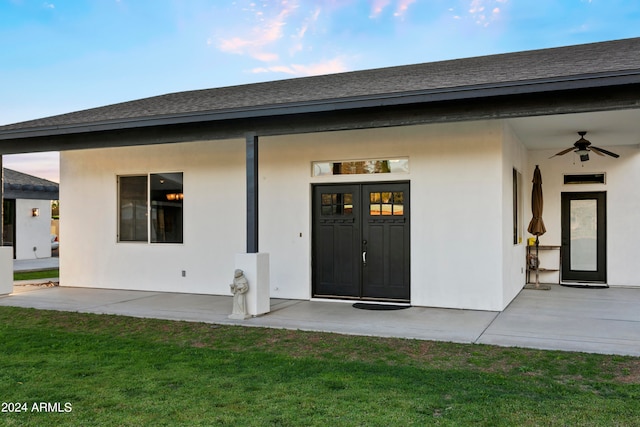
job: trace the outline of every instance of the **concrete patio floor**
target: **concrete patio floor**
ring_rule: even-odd
[[[640,356],[640,289],[611,288],[607,289],[593,289],[571,288],[554,285],[549,291],[523,290],[507,309],[500,313],[496,312],[416,307],[392,311],[372,311],[353,308],[352,303],[271,299],[271,313],[242,321],[228,319],[232,305],[232,297],[188,294],[65,287],[51,287],[19,285],[11,295],[0,296],[0,306],[14,306],[31,308],[203,322],[211,323],[327,332],[346,334],[485,344],[503,346]]]

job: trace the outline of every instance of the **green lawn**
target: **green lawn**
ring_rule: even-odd
[[[143,425],[314,426],[503,425],[507,426],[562,425],[637,425],[640,415],[640,358],[517,349],[408,340],[345,336],[334,334],[230,326],[0,307],[0,398],[6,411],[26,403],[27,412],[0,413],[0,425],[15,426],[98,425],[102,426]],[[51,412],[35,411],[47,407]]]
[[[46,270],[26,272],[14,272],[14,280],[27,280],[40,279],[59,278],[59,269],[49,269],[51,270]]]

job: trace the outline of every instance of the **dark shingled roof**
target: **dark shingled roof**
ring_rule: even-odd
[[[315,104],[371,97],[395,96],[423,91],[451,90],[456,88],[494,86],[549,80],[555,81],[576,76],[634,73],[640,72],[640,37],[614,41],[445,61],[284,80],[220,88],[173,93],[4,126],[0,126],[0,134],[18,131],[134,121],[155,118],[184,116],[229,111],[255,111],[276,106]]]
[[[10,169],[4,168],[4,199],[28,199],[57,200],[59,197],[59,184],[48,180],[20,172]]]

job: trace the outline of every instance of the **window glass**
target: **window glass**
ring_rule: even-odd
[[[564,184],[605,184],[605,173],[597,173],[595,174],[570,174],[564,175]]]
[[[183,173],[165,173],[161,174],[150,174],[151,236],[150,241],[153,243],[182,243],[183,241],[183,177]]]
[[[352,193],[323,193],[321,196],[321,213],[323,216],[344,215],[351,215],[353,211],[353,197]]]
[[[404,192],[394,192],[393,195],[393,210],[392,214],[395,215],[404,215]]]
[[[354,174],[369,174],[392,173],[408,173],[409,169],[408,158],[400,159],[379,159],[371,160],[349,161],[319,162],[313,162],[313,176],[337,175]]]
[[[147,241],[147,176],[128,176],[119,178],[119,241]]]
[[[372,192],[369,197],[370,203],[369,212],[371,216],[402,216],[404,213],[404,192],[400,191],[401,192]]]
[[[14,237],[15,211],[15,207],[16,201],[13,199],[3,199],[3,222],[2,235],[4,244],[8,246],[14,246]]]
[[[597,229],[598,225],[597,214],[597,199],[587,199],[585,200],[570,200],[570,214],[571,216],[570,229],[571,248],[570,253],[570,266],[571,270],[580,271],[597,271],[598,265],[598,252]]]
[[[513,194],[513,244],[518,244],[522,242],[523,230],[522,220],[523,212],[521,191],[522,185],[522,175],[514,167],[512,176]]]
[[[118,178],[119,186],[119,234],[118,241],[123,242],[178,243],[183,243],[183,173],[162,173],[139,176],[124,176]]]

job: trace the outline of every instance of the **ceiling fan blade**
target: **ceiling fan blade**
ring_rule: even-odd
[[[604,156],[603,152],[602,152],[596,147],[591,146],[589,151],[591,151],[600,156]]]
[[[619,158],[620,157],[619,155],[604,149],[598,147],[590,146],[590,149],[597,153],[598,154],[603,153],[615,158]]]
[[[552,158],[556,156],[560,156],[565,154],[571,151],[575,150],[575,147],[571,147],[567,149],[555,154],[549,158]]]

